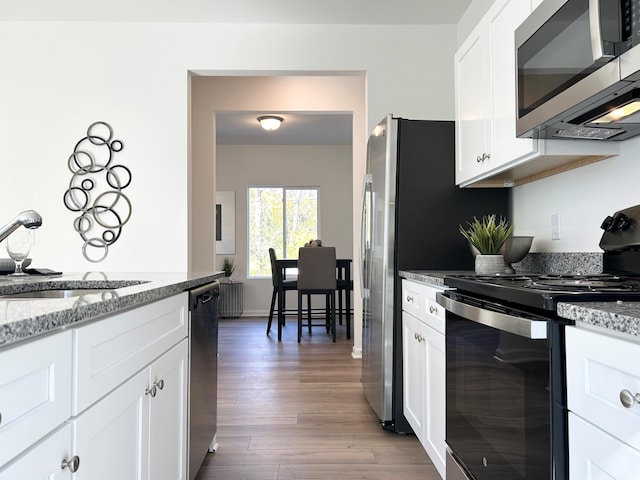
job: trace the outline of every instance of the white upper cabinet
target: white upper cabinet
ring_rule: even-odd
[[[454,58],[455,69],[456,115],[456,183],[461,186],[513,186],[619,154],[619,144],[614,142],[520,139],[515,135],[516,99],[515,30],[532,11],[532,2],[520,0],[496,0],[476,27],[459,48]]]

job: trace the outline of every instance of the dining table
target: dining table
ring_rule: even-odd
[[[336,264],[337,280],[343,280],[344,278],[347,293],[345,297],[346,333],[347,339],[351,339],[351,297],[350,293],[351,287],[351,269],[352,259],[346,258],[336,258]],[[282,337],[282,327],[284,323],[284,290],[281,284],[278,288],[278,340],[280,341]],[[276,266],[282,273],[282,278],[285,278],[286,269],[290,269],[297,268],[298,264],[298,259],[289,258],[285,259],[276,259]]]

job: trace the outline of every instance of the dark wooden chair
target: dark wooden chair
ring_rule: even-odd
[[[281,287],[283,293],[282,302],[282,311],[278,310],[278,317],[279,319],[282,313],[283,323],[286,315],[295,315],[297,311],[292,309],[288,310],[286,308],[286,291],[297,290],[297,280],[286,280],[284,273],[276,264],[276,256],[274,248],[269,248],[269,253],[271,266],[273,290],[266,334],[269,335],[272,323],[276,302]],[[279,300],[277,305],[280,305]]]
[[[298,343],[301,339],[303,322],[302,311],[302,296],[307,294],[307,322],[309,334],[311,335],[312,322],[310,301],[312,295],[325,295],[325,325],[327,332],[332,331],[334,343],[336,339],[335,295],[337,286],[336,271],[336,253],[334,247],[304,247],[299,249],[298,268]]]

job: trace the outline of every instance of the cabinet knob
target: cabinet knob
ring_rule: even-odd
[[[61,464],[61,468],[63,471],[66,467],[67,468],[73,473],[77,472],[78,469],[80,464],[80,460],[78,456],[73,456],[71,459],[67,460],[63,460]]]
[[[632,408],[636,403],[640,403],[640,393],[633,394],[629,390],[625,389],[621,391],[619,396],[621,404],[626,408]]]
[[[157,393],[157,389],[155,383],[151,388],[147,388],[145,391],[145,395],[150,395],[151,397],[155,397]]]
[[[482,156],[478,155],[480,156],[477,156],[477,160],[476,158],[477,163],[481,163],[483,160]]]
[[[158,389],[162,390],[164,387],[164,380],[162,379],[160,380],[156,383],[156,384],[158,388]]]
[[[414,299],[413,298],[412,296],[408,295],[407,294],[406,300],[407,302],[412,303]]]
[[[414,333],[414,337],[419,343],[423,341],[424,339],[425,338],[421,335],[417,333]]]
[[[431,306],[430,305],[429,310],[431,314],[436,314],[437,312],[437,308],[433,306]]]

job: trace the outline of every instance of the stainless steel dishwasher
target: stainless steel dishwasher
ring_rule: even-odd
[[[189,417],[188,430],[189,472],[188,476],[190,480],[195,478],[207,452],[213,452],[217,447],[216,441],[217,419],[217,365],[218,343],[218,312],[219,282],[216,281],[189,291],[190,325],[189,344],[190,348]]]

